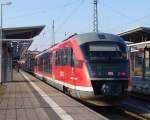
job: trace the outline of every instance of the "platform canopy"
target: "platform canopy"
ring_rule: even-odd
[[[138,28],[131,30],[130,30],[126,32],[119,33],[118,35],[122,37],[127,41],[135,43],[146,42],[146,41],[150,41],[150,28],[146,27],[138,27]]]
[[[130,67],[132,70],[132,67],[134,72],[136,67],[135,67],[138,62],[139,65],[138,66],[143,66],[141,67],[142,79],[145,80],[146,73],[148,72],[145,72],[149,69],[150,65],[150,28],[146,27],[138,27],[138,28],[131,30],[129,30],[129,31],[118,34],[119,36],[123,37],[128,45],[130,52],[134,54],[131,54],[132,66]],[[136,51],[137,55],[135,53]],[[137,63],[134,62],[138,61],[137,62]],[[136,68],[140,69],[138,67]],[[140,59],[141,57],[141,61]],[[137,56],[139,57],[136,57]]]
[[[19,59],[25,52],[30,46],[33,40],[33,36],[34,37],[40,34],[40,33],[43,29],[46,26],[41,25],[43,26],[39,26],[23,27],[7,28],[3,28],[3,44],[5,45],[12,50],[13,50],[13,59]]]

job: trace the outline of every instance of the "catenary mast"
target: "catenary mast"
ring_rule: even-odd
[[[98,32],[98,12],[97,5],[98,7],[97,0],[93,0],[93,12],[94,10],[93,19],[93,30],[94,32]]]

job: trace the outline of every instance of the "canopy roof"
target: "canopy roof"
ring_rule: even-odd
[[[118,35],[122,37],[127,41],[129,41],[135,43],[143,42],[150,41],[150,28],[146,27],[138,27],[138,28],[131,30],[129,30],[129,31],[118,34]]]
[[[35,37],[35,36],[40,34],[40,33],[43,29],[45,26],[33,26],[29,27],[22,27],[8,28],[4,28],[3,31],[3,38],[10,39],[29,39]]]
[[[25,52],[30,46],[33,40],[33,36],[34,37],[40,34],[40,33],[43,29],[46,26],[41,25],[43,26],[37,26],[23,27],[7,28],[3,28],[3,44],[6,44],[8,48],[12,49],[13,51],[13,59],[19,59]]]

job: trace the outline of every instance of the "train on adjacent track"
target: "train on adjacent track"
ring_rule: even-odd
[[[127,96],[128,89],[131,85],[130,74],[130,67],[127,47],[126,44],[122,38],[116,35],[105,33],[92,33],[76,34],[42,52],[35,57],[34,74],[38,77],[45,80],[50,84],[60,90],[69,95],[82,100],[87,101],[97,101],[106,100],[105,98],[109,99],[110,101],[114,100],[121,99]]]

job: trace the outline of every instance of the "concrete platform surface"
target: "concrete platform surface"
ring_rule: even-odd
[[[104,120],[108,119],[95,112],[86,107],[80,103],[71,98],[57,90],[53,88],[34,77],[22,71],[19,73],[15,71],[13,73],[13,81],[6,83],[7,88],[5,94],[1,95],[0,98],[0,120]]]

